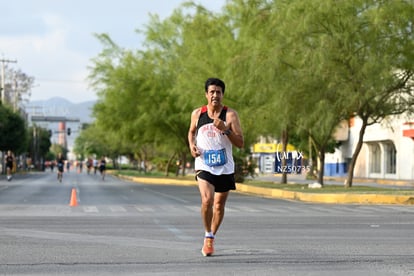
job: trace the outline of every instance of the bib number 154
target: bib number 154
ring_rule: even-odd
[[[205,164],[212,167],[215,166],[221,166],[227,163],[227,160],[225,148],[220,150],[211,150],[205,151],[203,155]]]

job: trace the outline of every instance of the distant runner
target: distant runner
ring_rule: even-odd
[[[62,182],[63,177],[64,165],[65,161],[62,155],[62,153],[59,153],[57,159],[56,158],[57,170],[58,170],[57,174],[57,178],[59,182]]]
[[[7,179],[9,181],[11,181],[13,176],[12,173],[13,173],[14,159],[12,152],[9,150],[7,153],[6,157],[6,161]]]
[[[102,178],[102,180],[105,180],[106,168],[106,161],[105,156],[102,156],[101,160],[99,162],[99,170],[101,174]]]

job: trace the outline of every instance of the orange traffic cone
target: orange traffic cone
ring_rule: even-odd
[[[72,207],[76,206],[78,205],[77,200],[76,189],[74,188],[73,187],[71,195],[70,204],[68,204]]]

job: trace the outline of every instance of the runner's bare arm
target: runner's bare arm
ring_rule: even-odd
[[[214,118],[214,124],[217,128],[225,133],[234,146],[241,148],[244,146],[244,139],[243,135],[239,118],[237,112],[234,110],[229,108],[226,115],[226,122],[223,121],[218,118]]]
[[[191,154],[194,158],[201,155],[196,145],[196,139],[197,122],[200,115],[200,113],[201,109],[199,108],[193,111],[191,115],[191,120],[189,129],[188,134],[188,141]]]
[[[229,127],[230,131],[228,135],[227,136],[235,147],[242,148],[244,145],[244,139],[241,126],[239,117],[236,111],[231,109],[230,109],[227,115],[226,121],[230,122],[229,123]]]

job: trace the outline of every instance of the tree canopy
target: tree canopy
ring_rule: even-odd
[[[238,110],[244,131],[246,148],[237,154],[248,153],[252,144],[261,136],[271,136],[281,139],[293,135],[304,138],[297,143],[302,146],[310,138],[318,154],[322,169],[319,174],[319,182],[323,185],[323,166],[325,153],[332,151],[336,144],[333,133],[340,122],[357,115],[363,122],[360,139],[351,161],[347,186],[352,186],[353,166],[358,156],[366,126],[380,121],[388,116],[412,111],[413,91],[413,33],[414,3],[408,0],[392,1],[366,0],[345,1],[321,0],[308,1],[294,0],[236,0],[227,2],[221,13],[212,13],[202,6],[189,2],[177,8],[171,16],[162,21],[154,15],[143,31],[145,38],[144,47],[138,50],[121,48],[106,34],[96,35],[105,48],[92,62],[90,79],[99,96],[99,101],[94,110],[96,121],[94,130],[116,142],[114,151],[131,152],[135,155],[145,156],[150,152],[171,157],[178,154],[184,162],[188,153],[186,137],[192,109],[204,104],[204,81],[209,77],[216,76],[225,80],[227,87],[224,100],[226,104]]]
[[[0,104],[0,151],[5,151],[10,150],[17,154],[25,152],[27,149],[28,136],[26,130],[26,126],[25,122],[22,117],[18,114],[12,111],[10,108]]]

